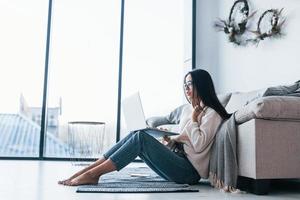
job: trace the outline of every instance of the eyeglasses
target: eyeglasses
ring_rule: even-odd
[[[189,90],[187,89],[192,89],[193,85],[193,82],[191,81],[186,81],[188,82],[184,83],[184,89]]]

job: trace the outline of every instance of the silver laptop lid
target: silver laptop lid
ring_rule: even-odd
[[[146,128],[147,126],[143,109],[140,97],[139,92],[138,92],[128,97],[123,99],[122,103],[122,107],[125,121],[127,128],[128,131],[132,131]]]

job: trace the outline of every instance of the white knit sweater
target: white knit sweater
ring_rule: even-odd
[[[215,136],[217,129],[221,123],[222,119],[220,115],[213,109],[205,106],[203,113],[198,116],[198,122],[192,122],[191,116],[193,108],[190,104],[183,110],[179,126],[180,128],[180,132],[179,141],[184,143],[184,149],[187,155],[187,157],[202,178],[208,178],[209,172],[209,166],[210,152]]]

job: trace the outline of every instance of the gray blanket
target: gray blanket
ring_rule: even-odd
[[[300,80],[292,84],[286,85],[281,85],[273,87],[271,87],[267,88],[265,92],[261,95],[264,96],[293,96],[300,97]]]
[[[220,189],[231,192],[235,191],[237,183],[238,169],[236,149],[236,124],[234,114],[228,119],[223,121],[223,123],[219,127],[216,136],[215,141],[212,148],[210,160],[210,181],[212,185]]]

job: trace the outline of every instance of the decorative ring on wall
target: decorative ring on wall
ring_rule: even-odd
[[[252,32],[256,34],[256,38],[252,39],[252,42],[257,43],[258,45],[258,43],[266,38],[268,38],[282,36],[281,29],[286,20],[286,19],[281,16],[283,9],[283,8],[279,10],[277,9],[270,9],[265,11],[260,17],[257,24],[257,30]],[[266,28],[268,29],[264,31],[263,32],[261,26],[262,24],[269,27]]]
[[[224,20],[220,19],[214,23],[214,27],[219,31],[223,31],[224,33],[228,35],[228,37],[229,41],[237,45],[244,45],[245,43],[241,37],[241,36],[247,29],[247,25],[248,19],[252,17],[257,12],[253,12],[250,16],[249,13],[249,5],[247,0],[236,0],[231,8],[228,20]],[[235,18],[233,16],[235,12],[236,11],[240,11],[238,12],[242,15],[240,20],[241,21],[237,23]]]
[[[234,20],[232,16],[235,9],[239,3],[243,3],[243,7],[240,8],[240,12],[242,13],[244,18],[241,22],[237,24],[238,28],[236,31],[237,31],[237,34],[243,34],[245,32],[249,14],[249,6],[247,0],[239,0],[235,1],[230,11],[229,18],[229,22],[235,23],[234,22]]]

